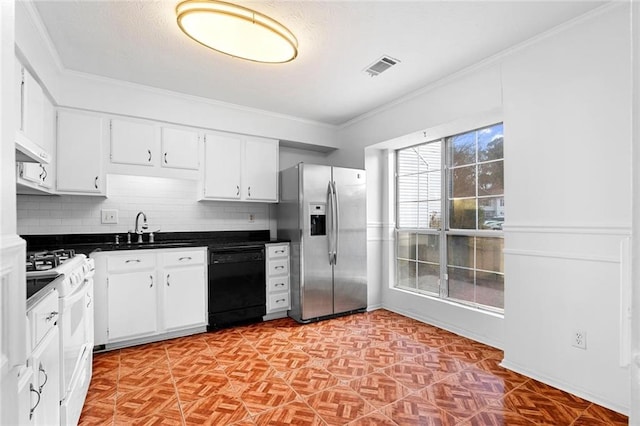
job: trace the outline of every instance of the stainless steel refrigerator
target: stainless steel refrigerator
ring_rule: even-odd
[[[366,176],[363,170],[316,165],[302,163],[280,172],[280,202],[277,207],[278,237],[291,241],[291,270],[290,274],[291,302],[290,317],[303,323],[343,314],[365,310],[367,305],[366,210]]]

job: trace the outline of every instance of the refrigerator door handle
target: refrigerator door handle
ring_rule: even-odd
[[[333,187],[331,181],[329,181],[328,186],[327,192],[328,206],[327,212],[328,216],[328,233],[327,231],[329,249],[328,254],[329,260],[329,264],[333,266],[333,258],[334,260],[333,251],[333,244],[334,246],[333,238],[334,234],[333,229],[334,224],[333,215],[333,204],[334,200],[333,191]]]
[[[333,217],[332,223],[334,236],[333,237],[334,241],[333,256],[333,264],[337,266],[337,260],[339,240],[339,202],[337,188],[335,181],[332,182],[333,190],[333,194],[334,200],[331,206],[334,208]]]

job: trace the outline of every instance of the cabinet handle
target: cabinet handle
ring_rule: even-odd
[[[276,265],[274,269],[284,269],[285,267],[281,265],[278,265],[277,267]]]
[[[275,287],[284,286],[285,286],[285,283],[277,283],[276,282]]]
[[[45,321],[49,322],[50,321],[58,315],[58,312],[56,311],[52,311],[50,314],[45,317]]]
[[[283,249],[281,250],[276,250],[275,253],[277,254],[281,253],[284,254],[285,252],[285,250]]]
[[[248,190],[248,195],[250,198],[251,194],[251,189],[249,185]]]
[[[240,189],[238,184],[237,187],[237,191],[236,196],[239,196],[240,192]]]
[[[94,185],[97,190],[98,188],[98,180],[99,176],[96,176],[94,181]]]
[[[88,301],[86,305],[87,309],[88,308],[90,307],[92,303],[92,300],[91,296],[88,296]]]
[[[43,166],[45,165],[41,165],[43,171],[43,175],[45,175],[42,178],[43,183],[46,179],[48,175],[48,174],[45,167]]]
[[[35,405],[32,407],[30,409],[29,419],[31,420],[33,416],[33,414],[35,410],[38,406],[41,400],[41,395],[39,391],[34,388],[33,383],[30,383],[30,392],[36,393],[36,394],[38,397],[38,399]]]
[[[154,276],[150,275],[150,286],[148,287],[152,288],[153,286],[153,277]]]
[[[287,300],[285,299],[278,299],[274,302],[277,303],[285,302]]]
[[[124,262],[126,263],[135,262],[139,263],[142,261],[139,259],[129,259]]]
[[[39,387],[39,393],[42,393],[44,386],[47,384],[48,380],[48,376],[42,364],[43,363],[40,363],[39,368],[39,372],[40,372],[44,374],[44,383],[42,383]]]
[[[192,260],[192,257],[190,256],[183,256],[185,257],[181,257],[177,260],[181,261],[186,260]]]
[[[39,176],[40,180],[43,180],[43,178],[45,171],[44,173],[44,168],[42,164],[39,164],[40,169],[41,167],[41,172]]]
[[[164,156],[164,163],[167,164],[168,164],[167,159],[167,154],[165,151]]]
[[[151,162],[152,158],[152,153],[150,149],[148,149],[148,156],[149,154],[148,162]]]
[[[167,285],[168,286],[170,286],[170,274],[167,274],[167,279],[166,277]]]

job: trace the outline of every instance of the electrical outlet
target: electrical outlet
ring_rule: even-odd
[[[572,334],[572,346],[577,347],[575,348],[585,349],[586,351],[586,331],[582,330],[574,330]]]
[[[250,213],[248,219],[249,223],[254,223],[255,221],[255,215],[254,213]]]
[[[104,224],[117,224],[118,222],[118,210],[114,209],[102,209],[101,212],[101,223]]]

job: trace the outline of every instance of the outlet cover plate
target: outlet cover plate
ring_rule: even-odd
[[[101,212],[101,223],[104,224],[117,224],[118,222],[118,210],[114,209],[102,209]]]
[[[586,340],[587,338],[586,331],[582,330],[574,330],[572,334],[572,346],[581,349],[586,350]]]

